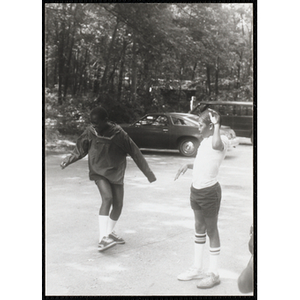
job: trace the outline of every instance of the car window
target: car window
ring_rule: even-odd
[[[136,125],[149,126],[167,126],[168,124],[168,120],[166,116],[156,115],[147,115],[136,123]]]
[[[157,126],[167,126],[168,124],[168,120],[166,116],[158,116],[152,124],[152,125]]]
[[[173,117],[174,116],[171,117],[174,125],[187,125],[184,120],[180,119],[181,118]]]
[[[183,118],[172,116],[171,117],[174,125],[185,126],[196,126],[195,123],[190,120],[186,119],[187,118]]]

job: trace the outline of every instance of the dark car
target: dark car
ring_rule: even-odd
[[[183,156],[195,156],[200,143],[202,139],[198,129],[198,116],[185,113],[152,113],[146,115],[131,125],[123,124],[121,126],[129,135],[139,148],[162,149],[178,149]],[[221,134],[226,134],[231,141],[234,148],[238,143],[234,131],[229,128],[221,128]]]
[[[228,126],[234,130],[237,136],[251,138],[252,142],[253,130],[253,102],[224,101],[201,101],[194,109],[189,112],[193,114],[198,114],[207,108],[213,109],[219,112],[221,116],[221,124],[227,126]]]

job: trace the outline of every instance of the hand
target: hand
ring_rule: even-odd
[[[189,166],[185,165],[181,167],[178,171],[174,179],[174,181],[177,180],[181,173],[183,176],[186,171],[187,171],[188,167]]]
[[[152,173],[151,177],[148,178],[149,182],[151,183],[156,181],[156,178],[154,174]]]
[[[60,165],[63,170],[67,165],[68,161],[68,157],[66,157],[66,159],[65,157],[63,161],[62,161]]]
[[[207,109],[209,110],[209,113],[210,119],[213,125],[215,125],[219,123],[220,123],[220,115],[215,111],[211,109]]]

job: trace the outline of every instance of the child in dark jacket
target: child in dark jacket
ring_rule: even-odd
[[[155,176],[149,167],[148,164],[137,146],[120,126],[112,122],[108,121],[108,115],[106,111],[103,107],[97,107],[90,112],[91,124],[78,139],[74,151],[62,161],[61,166],[62,169],[82,158],[88,154],[89,178],[94,181],[98,188],[102,199],[102,203],[99,212],[99,252],[118,244],[124,244],[125,242],[121,237],[117,236],[113,230],[121,214],[123,205],[124,189],[124,177],[126,166],[126,157],[128,153],[131,156],[136,164],[148,179],[150,183],[156,180]]]

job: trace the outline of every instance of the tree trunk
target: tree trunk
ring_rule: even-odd
[[[144,80],[145,96],[144,100],[145,106],[151,106],[152,102],[150,91],[149,88],[150,90],[151,79],[150,81],[151,75],[149,71],[149,65],[151,64],[152,58],[151,56],[146,56],[144,60]]]
[[[132,55],[132,87],[131,85],[132,101],[134,102],[136,101],[137,83],[137,73],[136,56],[136,43],[135,34],[133,31],[133,38]]]
[[[108,53],[106,61],[105,69],[101,80],[101,86],[106,86],[107,84],[107,76],[110,64],[110,60],[112,52],[113,46],[114,45],[117,31],[119,22],[117,20],[116,26],[115,26],[111,42],[109,46]]]
[[[78,77],[80,62],[79,63],[80,57],[80,50],[78,47],[74,61],[73,72],[74,76],[73,81],[73,88],[72,95],[75,96],[77,92],[79,85],[78,81]]]
[[[78,76],[79,76],[79,85],[78,90],[79,88],[80,93],[85,93],[83,86],[84,84],[83,80],[87,80],[82,76],[84,76],[85,70],[87,63],[88,54],[88,50],[86,49],[85,53],[85,57],[83,66],[82,66]]]
[[[194,80],[195,76],[195,72],[197,67],[197,62],[194,64],[192,76],[192,80]]]
[[[96,78],[93,83],[93,91],[96,95],[98,93],[99,89],[100,81],[99,83],[100,75],[100,68],[99,64],[96,65],[95,78]]]
[[[127,44],[125,40],[123,40],[122,55],[121,54],[120,66],[119,73],[118,84],[117,97],[117,101],[120,102],[122,95],[122,89],[123,77],[125,61],[125,56]]]
[[[211,85],[210,74],[210,68],[209,64],[206,64],[206,69],[207,81],[206,88],[208,95],[211,95],[211,88],[210,83]]]
[[[48,14],[46,12],[45,16],[46,20],[46,26],[44,33],[45,31],[45,52],[46,62],[47,62],[48,58],[48,51],[47,51],[49,44],[49,40],[48,36],[49,28]],[[49,72],[48,67],[48,63],[46,63],[45,64],[45,87],[47,88],[49,84],[48,73]]]
[[[218,83],[219,71],[219,67],[218,63],[219,61],[219,57],[217,57],[217,60],[215,70],[215,91],[216,97],[219,93],[218,88]]]
[[[69,84],[70,72],[70,67],[72,56],[74,43],[75,39],[76,25],[77,25],[76,18],[76,14],[78,7],[77,3],[76,5],[74,11],[73,20],[74,18],[73,24],[73,28],[72,32],[68,33],[71,35],[71,40],[70,44],[69,48],[68,58],[66,63],[65,74],[64,79],[65,77],[64,94],[64,98],[66,98]],[[70,10],[72,10],[72,3],[71,6]],[[70,24],[69,28],[71,28],[71,21]]]
[[[65,25],[63,21],[61,27],[62,25],[61,31],[59,35],[58,54],[58,103],[60,106],[63,102],[62,95],[62,89],[64,70],[64,65],[65,61],[63,53],[64,49],[64,41],[65,29]]]

